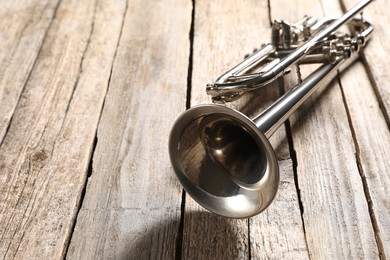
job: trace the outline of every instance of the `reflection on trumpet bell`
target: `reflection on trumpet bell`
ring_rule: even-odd
[[[169,150],[171,161],[177,177],[189,195],[205,208],[220,215],[233,218],[243,218],[255,215],[264,210],[272,201],[277,192],[279,180],[279,171],[275,154],[268,140],[259,130],[248,117],[237,111],[223,106],[211,104],[193,107],[182,114],[176,121],[172,129],[169,142]],[[202,138],[207,138],[207,130],[211,136],[215,132],[221,131],[221,135],[215,137],[209,142],[218,142],[214,148],[218,150],[217,146],[236,148],[240,141],[240,134],[244,133],[254,149],[253,153],[256,167],[247,167],[245,173],[239,168],[248,160],[240,156],[236,156],[233,149],[221,151],[221,156],[217,159],[210,156],[208,148],[203,142]],[[223,161],[223,156],[230,156],[235,157],[235,162]],[[238,142],[234,144],[228,140],[232,135],[236,136]],[[227,169],[235,163],[237,171]],[[225,169],[218,164],[226,162]],[[222,162],[215,162],[220,158]],[[260,150],[262,155],[257,154]]]
[[[212,160],[240,186],[251,189],[261,186],[261,182],[266,172],[266,155],[261,147],[261,143],[257,143],[252,133],[242,126],[242,124],[233,117],[214,113],[203,117],[199,124],[200,138],[205,150]]]
[[[373,30],[370,23],[353,17],[372,1],[366,0],[359,3],[339,19],[324,19],[319,21],[311,17],[306,17],[296,24],[291,25],[283,20],[276,21],[272,29],[272,44],[268,44],[217,79],[215,83],[207,87],[207,91],[216,103],[235,100],[244,92],[260,87],[274,80],[295,64],[318,62],[324,63],[296,86],[287,92],[267,109],[252,119],[233,109],[215,104],[196,106],[186,111],[177,119],[172,128],[169,141],[169,152],[172,165],[176,175],[184,188],[192,198],[204,207],[217,214],[233,218],[244,218],[254,216],[268,207],[276,195],[279,183],[279,170],[276,157],[268,139],[308,97],[322,85],[326,85],[343,66],[348,64],[346,60],[352,61],[357,58],[359,50],[364,47]],[[347,22],[353,29],[351,35],[341,34],[335,31]]]

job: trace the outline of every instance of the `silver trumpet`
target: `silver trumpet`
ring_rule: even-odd
[[[363,0],[338,19],[327,18],[319,20],[313,17],[306,17],[294,24],[281,20],[276,20],[272,27],[272,44],[267,44],[236,66],[219,77],[214,84],[208,85],[206,90],[216,104],[233,101],[246,92],[266,85],[288,72],[292,65],[311,63],[323,63],[320,67],[285,94],[259,115],[251,119],[238,111],[218,104],[200,105],[187,110],[176,120],[171,131],[169,142],[169,150],[172,166],[179,180],[189,195],[206,209],[223,216],[234,218],[245,218],[258,214],[269,206],[276,194],[279,183],[279,167],[274,151],[268,139],[309,96],[318,88],[331,80],[341,68],[353,61],[371,36],[373,28],[363,17],[355,18],[373,0]],[[345,24],[349,26],[351,34],[349,35],[335,31]]]

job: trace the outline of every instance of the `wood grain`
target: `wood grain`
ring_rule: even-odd
[[[18,104],[9,130],[0,148],[0,168],[2,173],[0,179],[0,255],[6,259],[28,259],[63,258],[65,254],[80,201],[80,197],[84,186],[96,129],[107,88],[108,81],[122,22],[124,2],[63,1],[57,11],[33,70]],[[108,27],[112,34],[104,33]]]
[[[36,0],[26,1],[18,0],[16,1],[3,1],[0,13],[0,109],[1,113],[0,120],[0,144],[1,144],[8,128],[22,91],[29,77],[37,57],[41,49],[42,44],[47,32],[48,28],[51,23],[59,1],[34,1]]]
[[[185,110],[187,74],[190,44],[189,39],[192,6],[190,1],[182,2],[167,0],[156,3],[138,0],[130,3],[126,13],[121,39],[118,48],[103,112],[98,130],[96,149],[93,158],[92,175],[89,179],[83,204],[79,214],[67,257],[73,259],[173,259],[176,253],[176,240],[181,212],[181,196],[182,190],[175,177],[169,162],[167,147],[169,132],[174,120],[180,112]]]
[[[293,166],[291,160],[284,160],[279,162],[281,178],[278,194],[272,205],[264,212],[250,219],[251,249],[252,259],[309,259],[308,249],[307,249],[298,198],[294,180]]]
[[[284,126],[271,138],[271,142],[275,148],[278,158],[282,161],[281,174],[284,182],[274,204],[260,216],[247,220],[235,220],[219,217],[202,209],[192,199],[187,196],[185,212],[183,246],[183,258],[188,259],[253,259],[272,257],[274,251],[274,256],[306,257],[307,254],[298,202],[292,170],[292,163],[289,159],[288,145]],[[210,102],[210,98],[204,93],[205,85],[212,82],[225,71],[240,62],[246,53],[250,53],[253,49],[270,40],[270,30],[267,1],[250,1],[243,4],[239,1],[216,2],[202,1],[196,1],[195,16],[194,46],[192,82],[191,105]],[[243,111],[249,116],[253,116],[277,99],[279,95],[279,88],[276,82],[263,89],[248,94],[239,101],[227,105]],[[283,228],[276,228],[279,219],[284,219]],[[289,243],[276,243],[275,241],[285,241],[288,237]],[[289,208],[285,208],[285,204],[288,199],[290,203]],[[285,192],[292,192],[292,194],[282,194]]]
[[[356,148],[353,140],[346,109],[341,91],[337,82],[333,82],[323,91],[315,94],[292,118],[292,131],[294,148],[296,152],[298,183],[301,194],[306,235],[309,252],[311,257],[320,259],[361,258],[373,259],[378,257],[378,250],[374,240],[374,234],[368,210],[368,206],[354,153]],[[290,5],[283,14],[290,19],[303,16],[302,10],[310,11],[317,16],[321,17],[323,12],[327,15],[339,15],[341,8],[335,1],[304,1],[301,5]],[[280,11],[274,7],[272,15]],[[275,6],[281,5],[276,1]],[[308,69],[313,69],[312,65]]]
[[[356,157],[361,177],[362,177],[367,199],[369,202],[371,216],[377,238],[377,243],[383,260],[390,255],[390,235],[388,231],[390,228],[390,202],[388,198],[390,183],[390,178],[388,174],[390,171],[390,133],[387,127],[386,122],[379,104],[363,64],[360,62],[352,65],[341,78],[341,84],[348,109],[353,136],[356,148]]]
[[[390,21],[386,10],[390,7],[389,1],[375,1],[364,11],[364,17],[368,20],[373,23],[375,31],[372,39],[364,50],[363,57],[364,69],[361,64],[355,65],[345,76],[341,82],[348,105],[351,123],[354,133],[354,138],[357,148],[357,157],[360,173],[365,184],[365,187],[370,207],[372,219],[377,237],[377,243],[383,258],[390,257],[390,235],[388,231],[390,228],[390,201],[388,197],[389,191],[389,175],[390,169],[389,164],[390,130],[390,103],[389,76],[387,72],[387,65],[388,61],[386,53],[390,50],[388,44],[388,30],[387,25]],[[342,1],[346,8],[350,8],[354,4],[353,1]],[[358,78],[354,75],[364,75]]]
[[[378,254],[374,239],[374,235],[368,211],[368,207],[354,154],[355,150],[353,139],[351,138],[348,120],[338,85],[334,83],[329,86],[329,90],[322,93],[319,98],[311,100],[298,113],[299,121],[293,125],[294,150],[296,150],[298,179],[304,211],[305,230],[310,252],[313,257],[324,258],[376,258]]]

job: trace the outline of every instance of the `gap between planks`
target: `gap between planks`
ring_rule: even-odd
[[[21,96],[22,93],[30,79],[32,72],[33,72],[36,65],[37,60],[41,53],[44,43],[46,40],[48,32],[50,29],[52,25],[53,21],[56,16],[58,8],[60,5],[62,0],[58,0],[58,1],[53,10],[53,15],[46,28],[36,55],[29,71],[28,71],[25,79],[22,86],[20,87],[19,94],[15,103],[10,112],[11,114],[9,119],[8,122],[5,122],[6,126],[4,126],[4,129],[0,129],[0,148],[3,143],[4,139],[7,134],[9,130],[14,117],[14,114],[18,103],[19,103]],[[26,25],[23,31],[26,29],[27,25]],[[14,56],[14,52],[12,56]],[[2,127],[1,124],[0,127]],[[6,112],[8,111],[3,111]]]
[[[102,114],[105,104],[105,99],[109,90],[112,75],[113,71],[113,67],[117,56],[117,52],[122,35],[128,7],[128,1],[127,1],[124,9],[123,16],[117,43],[111,65],[110,70],[109,78],[108,79],[106,92],[102,106],[100,112],[95,133],[94,140],[91,146],[91,152],[89,156],[89,163],[83,189],[80,198],[77,211],[71,229],[67,243],[65,246],[64,257],[66,260],[70,244],[70,241],[75,229],[79,213],[83,205],[84,199],[86,194],[86,190],[89,178],[93,175],[93,160],[98,140],[97,132],[99,127]],[[96,13],[98,4],[98,0],[95,1],[93,19],[90,34],[82,60],[80,64],[80,72],[83,64],[84,56],[87,50],[90,45],[90,41],[93,33],[96,17]],[[80,73],[79,75],[77,81],[76,86],[80,77]],[[74,90],[71,96],[73,97]],[[68,106],[70,106],[70,101]]]
[[[188,62],[187,81],[186,104],[186,110],[191,107],[191,100],[193,67],[193,52],[194,42],[195,20],[195,16],[196,12],[195,5],[196,7],[195,0],[192,0],[191,21],[189,35],[189,55]],[[181,210],[180,219],[176,241],[176,246],[175,259],[180,260],[182,257],[183,234],[184,232],[184,224],[186,200],[186,195],[187,197],[186,191],[182,188],[182,193]]]
[[[340,72],[338,70],[337,79],[338,83],[341,93],[347,116],[349,126],[351,131],[352,137],[356,151],[355,155],[356,159],[356,162],[361,179],[363,187],[365,197],[367,202],[369,214],[375,235],[375,239],[377,244],[380,259],[385,259],[384,249],[377,220],[373,208],[372,201],[369,189],[362,164],[361,154],[360,149],[359,143],[357,139],[356,132],[353,125],[352,120],[350,109],[347,102],[344,89],[343,88],[341,80]]]

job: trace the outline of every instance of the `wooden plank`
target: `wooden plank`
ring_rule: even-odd
[[[185,212],[183,244],[183,258],[188,259],[234,259],[263,258],[275,256],[296,256],[303,257],[307,255],[299,209],[292,171],[292,164],[289,158],[288,146],[284,128],[282,128],[270,139],[276,150],[278,158],[282,161],[281,174],[284,182],[274,204],[259,216],[250,219],[250,229],[248,229],[249,221],[229,219],[217,216],[203,209],[187,195]],[[212,82],[225,71],[241,61],[246,53],[270,40],[270,31],[267,1],[248,1],[244,3],[237,1],[218,2],[208,1],[196,1],[194,45],[191,105],[209,103],[210,99],[205,93],[205,85]],[[277,83],[265,88],[248,94],[239,101],[227,105],[236,108],[251,116],[262,110],[275,100],[279,95],[279,89]],[[293,213],[283,209],[283,200],[287,201],[284,191],[292,191],[290,209],[293,209]],[[281,218],[285,220],[284,229],[275,228]],[[272,242],[274,241],[286,241],[287,237],[290,242],[283,244]],[[266,224],[273,221],[273,225]]]
[[[390,49],[388,42],[388,25],[390,22],[388,11],[390,7],[390,3],[387,1],[375,1],[364,10],[364,18],[371,22],[374,27],[374,32],[373,39],[365,49],[363,57],[365,61],[365,65],[368,69],[367,73],[369,75],[378,99],[379,103],[384,114],[389,128],[390,128],[390,88],[388,87],[390,79],[387,66],[388,62],[387,55],[381,55],[389,53]],[[356,4],[356,1],[352,0],[340,0],[346,10]]]
[[[271,206],[263,213],[250,219],[251,247],[252,259],[309,259],[308,250],[306,244],[298,198],[294,180],[293,171],[291,160],[284,160],[279,162],[281,177],[281,181],[277,197]]]
[[[186,199],[186,212],[184,222],[183,247],[182,259],[249,259],[248,229],[248,220],[242,220],[230,219],[218,216],[214,214],[212,215],[191,199]]]
[[[123,1],[113,2],[78,1],[62,1],[58,9],[56,16],[49,30],[40,54],[18,104],[9,130],[0,148],[0,233],[0,255],[6,259],[58,259],[64,257],[79,206],[81,194],[84,187],[96,130],[108,84],[112,64],[121,28],[125,5]]]
[[[293,125],[294,146],[297,156],[299,186],[303,205],[306,235],[310,252],[313,257],[324,258],[340,257],[345,258],[366,258],[371,259],[376,258],[378,254],[368,211],[368,207],[355,158],[355,149],[342,101],[340,90],[337,84],[332,84],[327,91],[323,92],[319,98],[310,100],[300,111],[297,116],[301,120]]]
[[[388,174],[390,171],[389,162],[390,154],[389,156],[390,138],[389,140],[390,91],[388,87],[389,77],[386,67],[389,62],[386,55],[380,55],[389,51],[389,46],[385,43],[389,40],[387,24],[389,23],[388,11],[389,5],[388,1],[374,1],[364,12],[364,18],[373,23],[374,29],[373,37],[365,49],[363,55],[364,69],[361,64],[355,66],[349,70],[341,81],[350,114],[352,127],[355,135],[354,138],[357,148],[357,158],[361,175],[366,185],[367,196],[369,200],[372,219],[377,237],[377,243],[383,258],[390,257],[390,235],[388,231],[390,228],[390,202],[388,198],[390,183]],[[354,5],[353,1],[342,1],[347,9]],[[355,75],[366,75],[363,77],[355,77]]]
[[[18,101],[40,50],[48,28],[58,5],[59,0],[51,1],[41,1],[37,0],[25,1],[6,1],[2,3],[2,7],[0,11],[0,109],[1,114],[0,119],[0,145],[5,135]]]
[[[137,0],[130,3],[127,11],[109,88],[100,124],[98,129],[97,144],[93,159],[92,174],[88,182],[85,198],[79,214],[67,257],[73,259],[173,259],[176,253],[175,247],[181,212],[181,196],[182,190],[177,181],[170,165],[166,144],[171,126],[179,113],[185,110],[185,103],[189,48],[189,36],[191,20],[191,2],[167,0],[157,2]]]
[[[324,91],[314,94],[292,118],[292,133],[297,162],[298,183],[301,194],[306,235],[310,256],[314,258],[338,259],[343,258],[353,259],[358,258],[374,259],[378,257],[378,251],[376,246],[367,203],[355,156],[355,148],[342,94],[337,82],[333,82]],[[295,17],[301,17],[305,14],[314,14],[320,17],[323,11],[328,15],[340,15],[340,8],[335,1],[304,1],[299,4],[290,5],[283,10],[272,8],[272,15],[283,16],[291,20]],[[272,0],[272,5],[279,6],[280,2]]]
[[[342,76],[341,83],[350,116],[350,122],[354,136],[354,140],[356,147],[356,157],[361,175],[364,181],[366,191],[370,207],[372,220],[377,238],[377,242],[383,260],[390,255],[390,235],[388,231],[390,228],[390,203],[388,194],[390,193],[390,176],[385,173],[390,173],[390,134],[384,117],[374,91],[362,63],[356,63]]]

